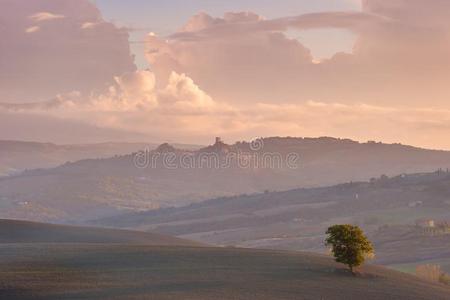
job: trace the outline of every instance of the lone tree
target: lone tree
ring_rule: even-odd
[[[326,233],[328,236],[325,243],[332,246],[332,252],[335,258],[336,262],[342,263],[347,265],[352,273],[354,274],[354,267],[357,267],[363,264],[367,258],[371,258],[374,254],[374,250],[372,244],[364,234],[364,233],[358,226],[348,225],[335,225],[328,228]]]

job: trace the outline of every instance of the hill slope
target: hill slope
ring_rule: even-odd
[[[362,269],[363,276],[352,277],[342,266],[336,264],[328,257],[308,254],[270,251],[217,248],[152,247],[146,246],[114,245],[30,245],[0,245],[0,263],[2,267],[0,274],[0,298],[5,299],[122,299],[183,299],[190,300],[231,299],[235,300],[254,299],[263,300],[356,299],[379,300],[385,299],[408,300],[441,300],[448,299],[450,289],[444,286],[423,282],[412,276],[378,267],[369,266]]]
[[[216,197],[259,192],[267,190],[284,190],[301,187],[312,187],[366,179],[377,177],[384,173],[390,175],[415,172],[432,171],[450,166],[450,152],[426,150],[407,146],[357,142],[330,138],[307,139],[297,138],[268,138],[261,141],[260,148],[255,149],[250,143],[240,142],[230,146],[220,142],[212,146],[195,151],[175,149],[165,144],[147,155],[160,158],[155,165],[139,168],[135,164],[136,155],[126,155],[108,159],[86,160],[68,164],[53,169],[32,171],[16,176],[0,179],[0,217],[45,221],[58,221],[83,220],[109,216],[129,211],[139,211],[163,207],[180,206]],[[209,166],[203,164],[206,154],[222,163],[233,154],[252,162],[255,158],[263,160],[268,156],[272,163],[246,166],[237,163],[217,166],[212,160]],[[174,167],[161,164],[162,156],[169,151],[174,155],[174,160],[178,162],[184,158],[195,164],[184,167],[178,165]],[[287,157],[294,152],[300,159],[292,166],[287,166]]]
[[[325,230],[329,225],[347,223],[360,225],[375,243],[378,262],[389,265],[393,264],[424,261],[436,259],[450,260],[450,229],[447,233],[427,232],[415,226],[416,221],[424,218],[439,221],[450,221],[450,173],[439,172],[427,174],[404,175],[391,178],[381,178],[368,182],[356,182],[329,187],[308,189],[299,189],[282,192],[270,192],[259,194],[216,199],[183,207],[136,213],[98,220],[93,224],[154,231],[200,241],[212,244],[246,247],[311,251],[318,252],[325,251],[323,243]]]
[[[193,242],[173,237],[153,233],[123,230],[109,229],[90,227],[80,227],[39,223],[13,220],[0,220],[0,244],[4,244],[19,243],[23,244],[40,243],[69,243],[78,244],[82,243],[103,244],[137,244],[167,246],[200,246],[200,243]]]

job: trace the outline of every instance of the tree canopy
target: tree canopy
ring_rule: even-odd
[[[331,249],[336,261],[347,265],[353,274],[354,267],[357,267],[363,264],[367,259],[374,255],[374,250],[372,244],[361,229],[357,226],[350,225],[336,225],[329,227],[326,233],[328,236],[326,240],[326,244],[332,247]]]

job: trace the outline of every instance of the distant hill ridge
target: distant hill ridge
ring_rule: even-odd
[[[154,149],[158,145],[154,143],[138,143],[116,142],[108,142],[88,144],[65,144],[61,145],[52,143],[47,143],[27,141],[4,140],[0,140],[0,176],[5,175],[17,174],[26,169],[47,168],[52,168],[70,161],[74,162],[85,159],[105,158],[112,157],[116,155],[125,155],[145,149]],[[177,147],[192,149],[197,149],[201,146],[179,144]]]
[[[154,166],[149,165],[142,167],[136,165],[135,156],[142,154],[136,151],[108,158],[81,160],[50,169],[29,171],[18,175],[0,179],[0,198],[2,202],[0,217],[11,217],[21,219],[64,222],[77,220],[81,222],[91,219],[112,216],[126,212],[132,212],[169,207],[177,207],[217,197],[257,193],[267,191],[326,186],[355,181],[365,181],[383,174],[390,176],[407,173],[429,172],[450,167],[450,152],[446,151],[427,150],[398,144],[362,143],[349,140],[325,137],[321,138],[290,138],[272,137],[249,142],[239,142],[229,145],[218,139],[215,144],[199,149],[178,149],[179,147],[163,144],[157,149],[144,154],[150,156],[158,152],[174,152],[176,159],[184,155],[196,157],[209,152],[225,155],[229,153],[241,153],[255,156],[261,154],[279,154],[283,164],[274,164],[269,167],[243,167],[235,164],[228,167],[180,167],[170,168],[160,163]],[[287,155],[293,153],[299,156],[294,168],[288,167],[285,162]],[[152,158],[143,156],[148,160]]]

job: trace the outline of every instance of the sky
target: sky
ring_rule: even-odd
[[[93,1],[99,8],[105,18],[119,25],[135,29],[131,34],[131,41],[138,42],[131,45],[133,52],[136,56],[136,62],[140,68],[146,68],[148,64],[143,55],[143,46],[141,42],[146,33],[154,32],[160,35],[168,35],[174,33],[188,21],[191,16],[200,12],[206,12],[214,16],[221,16],[227,12],[235,12],[248,11],[255,12],[267,18],[275,18],[293,15],[334,10],[361,10],[361,5],[358,0],[321,0],[317,1],[305,0],[283,0],[279,1],[267,0],[250,0],[232,1],[210,0],[171,0],[167,1],[149,0],[131,0],[127,1],[115,0],[97,0]],[[327,28],[329,29],[317,29],[310,32],[293,32],[291,35],[310,47],[317,58],[323,58],[328,57],[339,51],[351,51],[355,37],[350,31]]]
[[[29,140],[62,143],[78,143],[116,141],[174,142],[204,144],[210,142],[213,136],[222,136],[225,141],[247,140],[262,136],[327,136],[408,144],[428,148],[450,150],[450,88],[447,81],[450,75],[450,2],[446,0],[340,0],[292,1],[243,0],[237,1],[169,0],[165,1],[120,0],[0,0],[0,139]]]

